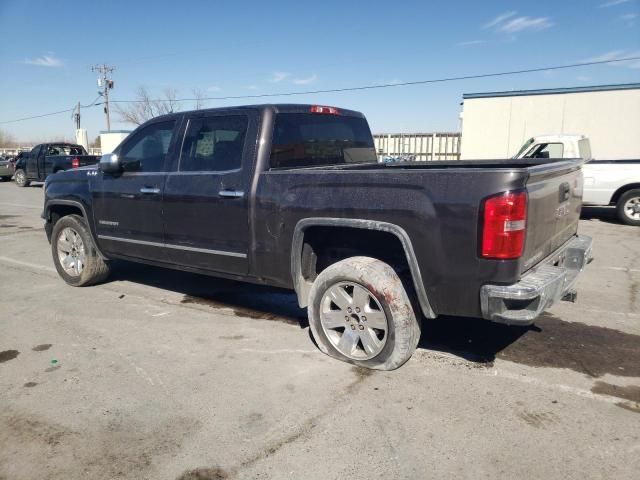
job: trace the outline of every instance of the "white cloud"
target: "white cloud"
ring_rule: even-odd
[[[25,59],[23,63],[28,65],[32,65],[50,67],[59,67],[63,66],[63,62],[59,59],[52,55],[45,55],[38,57],[29,59]]]
[[[278,71],[279,72],[274,72],[270,81],[274,83],[276,83],[280,82],[290,76],[290,74],[286,72],[282,72]]]
[[[522,16],[511,19],[499,26],[498,30],[507,33],[514,33],[529,30],[533,30],[537,31],[549,28],[554,24],[546,17],[532,17]]]
[[[216,86],[211,86],[207,88],[208,93],[209,92],[220,92],[222,89],[220,87]]]
[[[589,58],[584,60],[584,62],[599,62],[615,60],[632,57],[640,57],[640,51],[613,50],[597,56]],[[614,66],[625,66],[629,68],[636,69],[640,69],[640,59],[634,60],[622,61],[609,64],[609,65]]]
[[[456,45],[461,47],[468,46],[470,46],[482,44],[487,42],[483,40],[471,40],[469,41],[464,41],[456,43]]]
[[[317,76],[318,75],[314,74],[309,77],[305,78],[297,78],[293,80],[293,83],[297,85],[305,85],[310,84],[316,81],[317,80]]]
[[[510,11],[499,15],[484,25],[483,28],[491,28],[514,16],[518,12],[514,11]]]
[[[606,8],[627,3],[630,1],[628,0],[611,0],[609,1],[599,5],[600,8]]]
[[[625,23],[629,27],[635,26],[635,22],[638,16],[638,14],[634,13],[627,13],[629,14],[624,14],[619,16],[620,20]]]

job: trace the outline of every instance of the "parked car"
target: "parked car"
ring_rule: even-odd
[[[65,143],[44,143],[36,146],[26,155],[15,163],[15,183],[20,187],[26,187],[33,181],[44,181],[48,176],[57,172],[88,165],[96,164],[100,157],[95,155],[88,155],[85,149],[80,145]]]
[[[640,226],[640,159],[609,160],[601,159],[592,159],[589,140],[585,136],[579,135],[547,135],[530,138],[521,149],[515,158],[548,158],[551,154],[552,158],[582,158],[588,161],[583,167],[584,182],[583,203],[590,206],[615,206],[618,217],[620,221],[629,225]]]
[[[103,155],[98,167],[79,168],[51,176],[46,181],[43,216],[56,270],[67,284],[84,287],[104,280],[109,272],[109,260],[117,258],[295,290],[300,307],[307,307],[311,331],[322,352],[362,367],[385,370],[397,368],[410,358],[419,340],[421,316],[453,315],[479,317],[505,324],[527,325],[559,299],[575,299],[575,281],[591,255],[591,238],[577,234],[582,192],[581,160],[505,160],[378,163],[369,127],[362,113],[332,107],[303,105],[263,105],[177,113],[158,117],[137,128],[112,154]]]
[[[9,159],[3,156],[0,156],[0,181],[10,180],[13,174],[12,168],[11,167],[11,163]]]

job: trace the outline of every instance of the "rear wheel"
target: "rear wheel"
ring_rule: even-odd
[[[381,261],[370,257],[352,257],[331,265],[319,274],[310,290],[309,320],[312,333],[322,351],[333,357],[362,367],[381,370],[393,370],[404,364],[415,351],[420,335],[420,327],[409,298],[401,280],[393,268]]]
[[[27,178],[26,173],[21,169],[17,169],[15,173],[14,177],[16,185],[19,187],[25,187],[29,186],[30,182]]]
[[[640,189],[633,189],[624,193],[618,200],[616,207],[619,219],[624,223],[635,226],[640,226]]]
[[[69,215],[59,219],[55,224],[52,231],[51,244],[53,258],[56,269],[65,282],[73,286],[87,286],[104,281],[109,273],[109,267],[97,251],[83,218],[76,215]]]

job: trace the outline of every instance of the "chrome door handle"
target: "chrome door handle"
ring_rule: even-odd
[[[231,190],[223,190],[218,192],[219,196],[227,198],[241,198],[245,195],[243,191]]]
[[[145,194],[158,194],[160,193],[160,189],[159,188],[149,187],[142,187],[144,188],[140,188],[140,193]]]

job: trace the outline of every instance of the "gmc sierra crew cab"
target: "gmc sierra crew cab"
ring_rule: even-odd
[[[260,105],[176,113],[155,118],[137,128],[112,154],[104,155],[98,166],[74,169],[49,177],[45,184],[44,219],[56,269],[68,285],[87,286],[107,279],[110,259],[122,259],[295,290],[300,306],[307,307],[311,331],[320,349],[328,355],[365,367],[384,370],[396,369],[410,358],[420,338],[420,319],[446,315],[478,317],[507,324],[528,325],[555,301],[575,297],[575,280],[591,256],[591,238],[577,234],[583,184],[580,159],[546,159],[378,163],[370,129],[362,113],[317,105]]]
[[[74,144],[64,143],[48,143],[35,146],[31,151],[22,158],[16,162],[14,176],[17,187],[28,187],[31,181],[44,181],[50,175],[62,171],[83,166],[96,164],[101,156],[88,155],[83,146]]]

